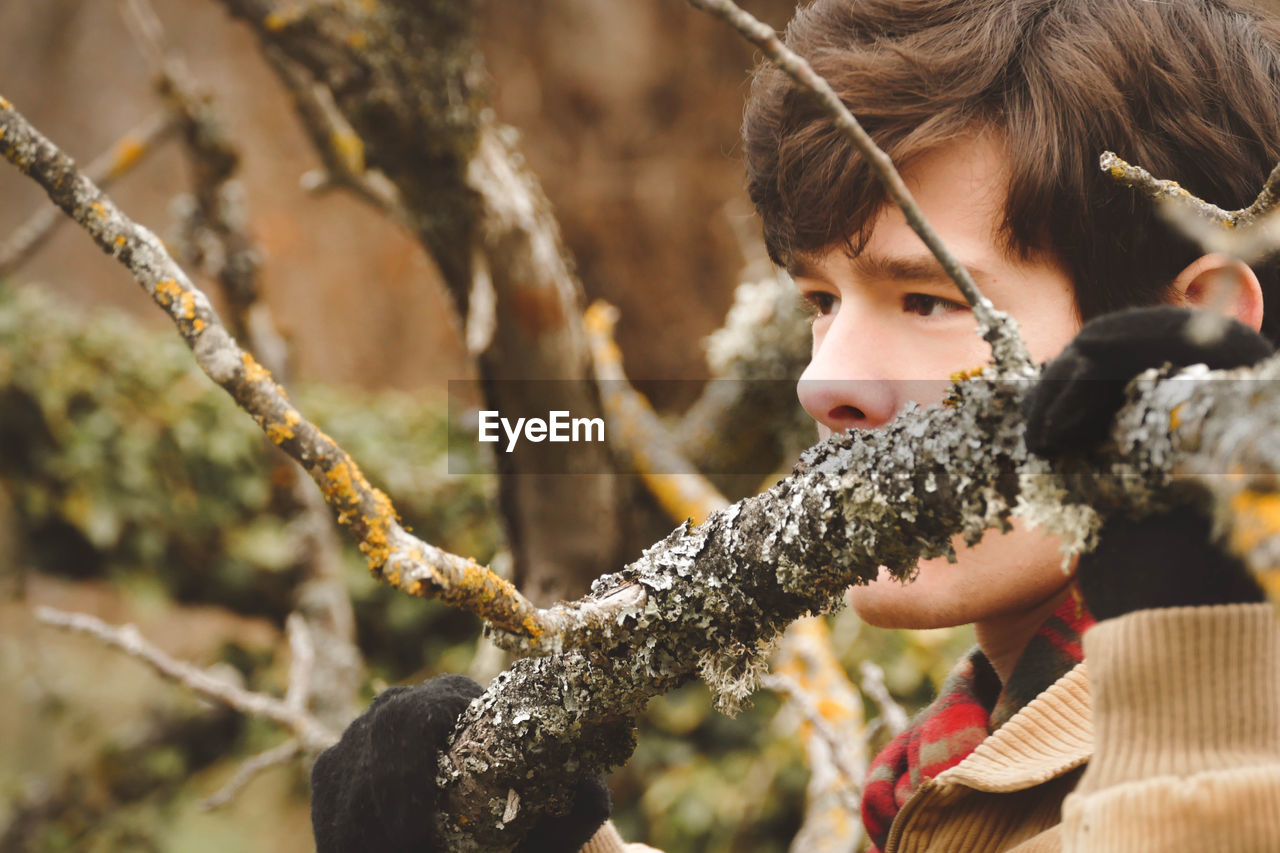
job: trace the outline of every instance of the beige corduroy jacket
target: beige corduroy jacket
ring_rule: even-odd
[[[1141,611],[1100,623],[1084,634],[1085,660],[1026,706],[957,765],[926,782],[898,813],[884,853],[1151,853],[1280,851],[1280,625],[1270,605],[1230,605]],[[624,842],[610,823],[605,825],[581,853],[646,853],[654,848]]]

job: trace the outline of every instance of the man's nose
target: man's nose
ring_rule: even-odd
[[[866,429],[878,427],[893,419],[899,406],[896,384],[885,377],[878,368],[888,353],[878,352],[869,340],[847,344],[839,338],[834,338],[830,332],[820,346],[816,347],[811,361],[797,384],[797,394],[802,406],[813,419],[833,432],[840,432],[850,428]],[[833,327],[832,333],[843,331]]]

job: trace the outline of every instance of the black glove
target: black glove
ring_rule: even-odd
[[[1202,363],[1215,370],[1250,365],[1275,352],[1268,340],[1239,323],[1230,320],[1222,334],[1209,344],[1195,344],[1186,333],[1193,311],[1166,306],[1119,311],[1090,321],[1058,357],[1049,363],[1024,404],[1027,448],[1046,457],[1089,450],[1105,440],[1113,417],[1124,401],[1124,388],[1139,372],[1168,363],[1177,367]],[[1101,531],[1098,549],[1079,558],[1076,577],[1087,607],[1097,619],[1106,619],[1139,609],[1262,601],[1266,598],[1244,563],[1219,548],[1211,539],[1211,523],[1202,505],[1192,504],[1139,520],[1112,518]]]
[[[435,832],[439,793],[435,784],[439,754],[444,749],[460,715],[483,690],[479,684],[463,676],[443,675],[415,687],[392,687],[377,697],[367,710],[349,726],[338,743],[321,754],[313,767],[311,814],[318,853],[435,853],[446,850]],[[612,804],[603,777],[590,775],[578,784],[572,809],[565,817],[544,816],[517,848],[518,853],[576,853],[609,817]]]

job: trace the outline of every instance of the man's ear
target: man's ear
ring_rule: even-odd
[[[1209,254],[1200,257],[1185,268],[1174,280],[1171,302],[1178,305],[1212,310],[1233,318],[1256,331],[1261,327],[1264,306],[1260,283],[1254,271],[1241,261],[1219,254]]]

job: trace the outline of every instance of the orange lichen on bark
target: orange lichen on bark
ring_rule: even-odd
[[[206,326],[205,322],[199,318],[195,318],[192,323],[192,328],[194,332],[198,334],[203,331]]]
[[[263,19],[263,27],[270,32],[279,32],[298,20],[301,16],[301,10],[295,4],[291,3],[283,7],[272,11]]]
[[[144,141],[131,134],[121,138],[116,147],[109,172],[110,177],[116,177],[134,166],[141,157],[146,153],[147,147]]]
[[[636,465],[647,488],[671,518],[678,523],[688,519],[693,525],[700,525],[714,512],[727,506],[729,502],[703,480],[692,474],[654,474],[643,461],[638,459]]]
[[[469,609],[490,621],[510,630],[517,627],[530,638],[537,639],[543,632],[533,611],[521,613],[518,604],[522,599],[513,584],[472,559],[468,559],[462,569],[461,582],[443,591],[441,601]]]
[[[355,133],[348,131],[338,131],[330,135],[330,145],[336,156],[340,159],[348,173],[355,175],[363,174],[365,170],[365,156],[363,140]]]
[[[291,410],[286,416],[286,423],[276,423],[268,424],[265,429],[268,438],[275,444],[281,445],[284,441],[296,437],[291,427],[297,423],[297,415]],[[289,423],[288,415],[294,415],[293,423]]]
[[[617,320],[617,311],[613,306],[601,301],[597,301],[587,308],[583,316],[584,326],[591,339],[591,345],[594,359],[598,364],[611,366],[621,364],[622,358],[621,350],[613,339],[612,332]]]
[[[244,376],[245,380],[251,383],[257,383],[270,378],[269,372],[257,362],[255,358],[248,352],[243,352],[241,358],[245,372]]]
[[[183,290],[174,279],[165,279],[155,285],[156,301],[164,307],[168,308],[172,305],[174,301],[182,296]]]
[[[91,212],[98,218],[105,220],[107,217],[107,212],[105,206],[100,202],[94,202],[90,207]]]
[[[976,366],[956,371],[950,374],[949,379],[954,384],[958,384],[969,379],[979,376],[984,371],[984,366]]]
[[[193,293],[189,291],[184,291],[180,297],[181,307],[181,315],[183,319],[192,320],[195,316],[195,297]]]
[[[1170,416],[1169,420],[1170,424],[1170,430],[1175,431],[1179,428],[1182,422],[1180,412],[1184,404],[1179,402],[1170,412]]]
[[[1267,539],[1280,533],[1280,495],[1272,493],[1262,493],[1246,489],[1231,498],[1232,517],[1231,546],[1235,553],[1245,555]]]

